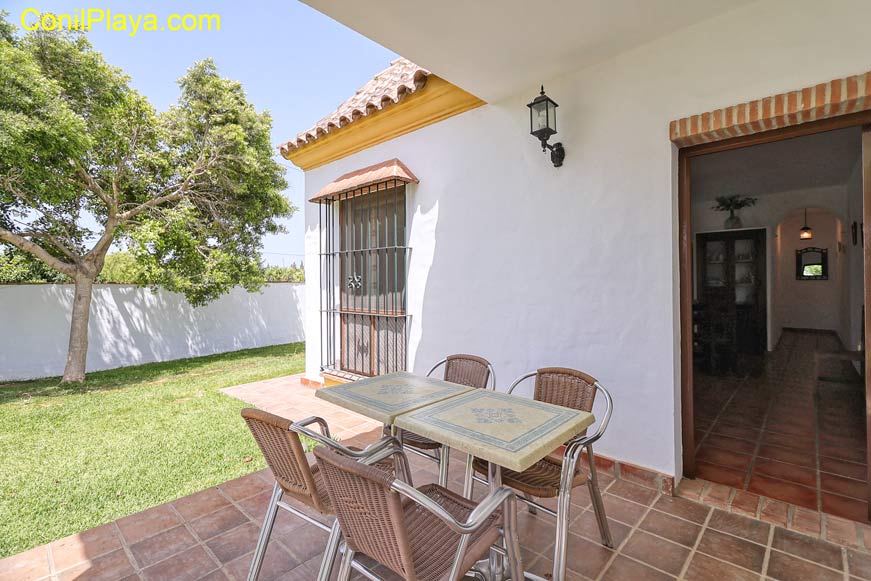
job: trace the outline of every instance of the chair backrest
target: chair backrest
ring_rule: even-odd
[[[351,549],[365,554],[407,579],[415,579],[412,551],[405,524],[402,500],[398,493],[390,489],[395,478],[390,474],[372,466],[365,465],[323,446],[313,449],[323,475],[325,485],[345,540]]]
[[[448,355],[445,362],[444,380],[466,386],[476,388],[486,389],[491,375],[491,364],[485,359],[477,356],[464,354]]]
[[[539,369],[536,374],[535,382],[534,399],[552,404],[571,408],[591,413],[595,397],[597,380],[589,375],[580,371],[568,368],[552,367]]]
[[[276,480],[285,492],[321,512],[330,511],[320,499],[314,477],[298,434],[290,429],[291,421],[276,415],[258,409],[246,408],[240,411],[273,474]]]

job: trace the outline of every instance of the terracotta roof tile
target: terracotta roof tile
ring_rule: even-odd
[[[388,181],[393,179],[407,183],[419,183],[418,178],[398,159],[394,158],[390,160],[347,173],[343,175],[320,190],[308,201],[313,202],[323,202],[337,197],[341,194],[357,190],[372,185]]]
[[[295,138],[279,146],[280,152],[284,154],[314,141],[376,111],[400,101],[405,97],[423,87],[430,72],[404,58],[399,58],[392,62],[389,67],[380,73],[358,90],[356,94],[340,105],[333,113],[322,119],[310,129],[301,133]]]

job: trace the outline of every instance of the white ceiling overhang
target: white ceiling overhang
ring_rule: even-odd
[[[751,0],[538,0],[440,0],[436,2],[400,0],[361,1],[333,0],[302,0],[307,4],[482,99],[491,103],[512,95],[530,91],[542,82],[596,63],[742,5]]]

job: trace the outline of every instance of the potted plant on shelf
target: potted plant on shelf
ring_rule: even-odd
[[[731,196],[720,196],[715,199],[716,203],[712,208],[715,211],[722,212],[729,211],[729,216],[724,223],[724,228],[729,229],[741,228],[743,225],[740,217],[736,215],[736,211],[746,207],[752,206],[756,203],[757,199],[752,197],[743,197],[736,194]]]

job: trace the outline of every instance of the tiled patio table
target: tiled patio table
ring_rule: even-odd
[[[397,416],[473,390],[473,388],[432,378],[421,377],[407,372],[397,372],[377,377],[364,379],[332,387],[318,389],[315,396],[380,422],[387,426],[392,425]]]
[[[501,485],[501,467],[520,472],[530,467],[568,440],[582,432],[596,420],[592,414],[574,409],[549,404],[511,394],[482,390],[475,390],[395,417],[394,426],[415,432],[438,442],[489,462],[489,484],[492,491]],[[565,575],[565,558],[560,565],[555,558],[553,579],[561,581]],[[566,537],[557,541],[562,543],[561,553],[565,555]],[[500,563],[492,563],[491,570],[501,571]],[[561,498],[560,503],[569,501]]]

